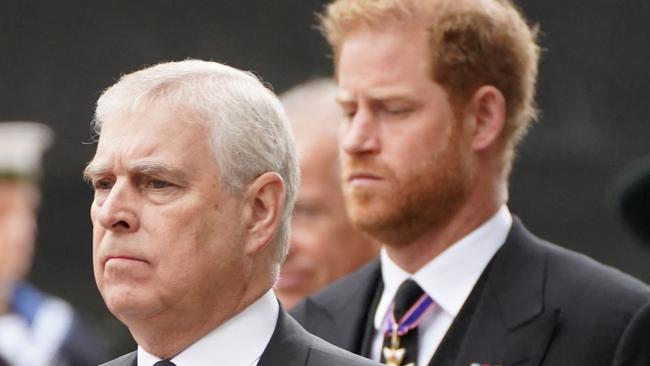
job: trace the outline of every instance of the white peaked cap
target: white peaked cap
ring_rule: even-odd
[[[37,178],[41,169],[41,160],[43,153],[51,144],[53,140],[53,131],[47,126],[43,124],[35,122],[9,121],[11,122],[0,122],[0,179],[3,176],[27,178]]]

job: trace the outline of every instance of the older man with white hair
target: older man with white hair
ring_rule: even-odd
[[[272,289],[287,249],[290,216],[298,185],[298,172],[292,139],[286,116],[277,98],[252,75],[218,63],[193,60],[161,64],[126,75],[102,94],[97,103],[95,126],[99,136],[97,152],[83,174],[96,190],[91,209],[93,229],[93,260],[96,283],[110,311],[126,325],[138,344],[138,350],[106,365],[173,365],[182,366],[224,364],[231,366],[267,365],[373,365],[361,358],[336,348],[309,334],[281,309]]]

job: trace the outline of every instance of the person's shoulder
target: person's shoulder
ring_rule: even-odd
[[[587,292],[603,293],[607,292],[611,295],[624,296],[617,301],[635,298],[650,299],[650,287],[645,283],[618,269],[602,263],[586,255],[549,243],[544,243],[548,256],[548,268],[549,278]]]
[[[589,298],[590,303],[594,306],[608,304],[621,304],[616,306],[629,311],[640,307],[650,301],[650,286],[618,269],[602,263],[586,255],[560,246],[537,237],[524,229],[526,238],[522,243],[532,255],[539,255],[545,258],[546,285],[545,286],[548,297],[569,301],[575,301],[581,298]]]
[[[333,295],[336,295],[342,293],[349,293],[352,291],[357,291],[360,287],[365,288],[367,287],[380,278],[380,262],[379,258],[376,258],[352,273],[337,280],[327,287],[318,292],[309,298],[315,299],[316,301],[326,299]]]
[[[356,271],[338,280],[321,290],[306,298],[294,307],[290,312],[292,316],[302,322],[315,312],[330,311],[346,302],[342,299],[352,296],[359,297],[366,297],[369,292],[374,290],[381,276],[380,269],[380,262],[378,258],[373,260]]]
[[[135,366],[136,356],[137,352],[132,352],[121,356],[117,358],[100,365],[101,366]]]
[[[311,345],[311,349],[307,365],[309,366],[328,365],[351,366],[377,366],[381,364],[365,358],[335,346],[317,337],[312,335],[313,340]]]

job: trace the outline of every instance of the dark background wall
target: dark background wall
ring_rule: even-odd
[[[314,27],[314,12],[322,8],[324,0],[179,1],[98,1],[76,0],[51,2],[28,0],[0,1],[0,120],[25,119],[43,121],[54,128],[58,139],[45,158],[47,175],[43,183],[44,194],[37,256],[31,279],[42,288],[68,299],[108,335],[116,353],[133,348],[127,330],[108,314],[93,283],[91,260],[91,227],[88,214],[92,191],[81,182],[80,172],[93,155],[90,126],[94,104],[102,89],[112,84],[121,74],[164,60],[176,60],[191,57],[215,60],[255,72],[279,92],[306,78],[331,72],[327,47]],[[613,178],[625,164],[650,152],[650,130],[647,125],[650,114],[650,48],[647,41],[650,36],[650,2],[643,0],[527,0],[519,2],[531,20],[541,23],[543,53],[538,100],[543,113],[521,149],[511,183],[511,207],[537,235],[585,253],[650,282],[650,247],[645,247],[623,228],[607,197]]]

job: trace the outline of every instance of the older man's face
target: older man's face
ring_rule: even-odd
[[[152,107],[131,115],[114,114],[104,123],[96,154],[85,173],[96,191],[91,211],[93,227],[93,260],[96,283],[109,309],[126,324],[137,321],[173,319],[177,322],[204,322],[220,311],[226,314],[237,305],[232,303],[243,292],[242,263],[244,258],[238,200],[227,193],[220,184],[218,168],[208,142],[209,131],[205,126],[188,118],[186,114],[160,107]]]

